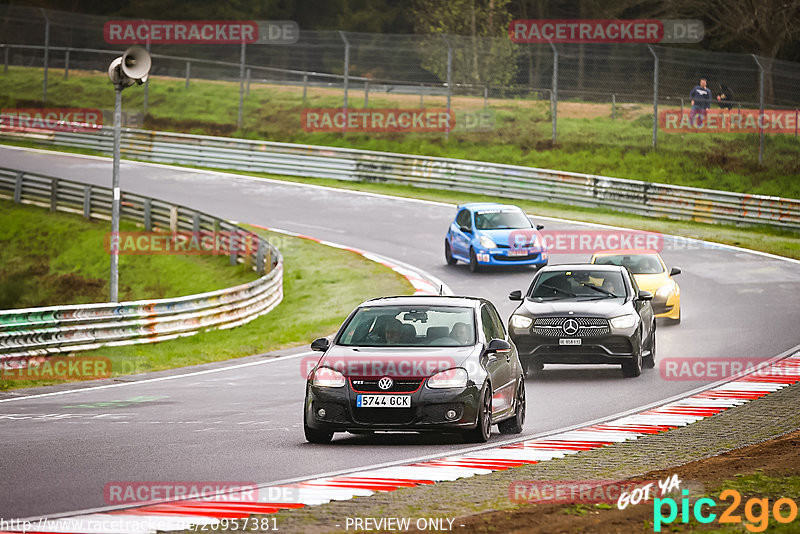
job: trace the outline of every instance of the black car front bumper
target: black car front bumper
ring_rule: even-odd
[[[525,364],[533,362],[552,364],[618,364],[631,359],[636,355],[634,348],[639,346],[638,333],[631,337],[620,335],[610,335],[581,338],[581,345],[559,345],[559,338],[541,336],[534,334],[521,335],[512,338],[518,349],[521,361]]]
[[[481,392],[477,385],[471,384],[464,388],[431,389],[423,385],[411,394],[411,408],[365,408],[356,406],[357,394],[382,394],[377,392],[356,392],[349,383],[341,388],[318,387],[308,384],[304,409],[306,425],[316,430],[327,431],[362,431],[366,430],[395,431],[461,431],[476,428]],[[457,416],[449,420],[445,414],[450,410],[455,410]],[[325,417],[319,416],[319,409],[324,409]]]

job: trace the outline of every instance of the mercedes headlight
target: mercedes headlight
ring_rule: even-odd
[[[496,248],[496,244],[495,243],[490,237],[486,236],[480,236],[479,241],[480,245],[485,248],[490,249]]]
[[[612,327],[622,329],[634,327],[637,323],[638,319],[638,315],[634,314],[628,314],[620,316],[611,319],[610,323]]]
[[[521,315],[512,315],[510,321],[510,325],[515,328],[520,328],[525,329],[530,327],[532,323],[532,319]]]

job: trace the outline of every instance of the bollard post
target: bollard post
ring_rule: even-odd
[[[83,214],[85,219],[90,220],[91,218],[91,186],[87,185],[84,186],[83,205]]]

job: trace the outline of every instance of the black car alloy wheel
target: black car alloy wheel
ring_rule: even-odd
[[[522,432],[524,426],[526,405],[525,402],[525,385],[524,378],[520,377],[519,385],[517,393],[515,415],[511,418],[504,421],[498,424],[498,429],[501,434],[517,434]]]
[[[492,394],[490,385],[487,382],[484,386],[477,417],[478,420],[475,429],[471,430],[466,433],[466,437],[469,442],[487,442],[491,434],[491,421],[492,411],[491,402]]]

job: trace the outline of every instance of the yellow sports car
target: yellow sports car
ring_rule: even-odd
[[[654,250],[639,249],[635,250],[608,250],[595,252],[591,259],[591,263],[601,265],[609,264],[627,266],[632,273],[639,288],[653,293],[652,305],[657,317],[663,317],[671,319],[675,323],[680,323],[681,319],[680,296],[680,288],[672,277],[681,273],[680,268],[674,267],[668,271],[664,262],[658,253]]]

